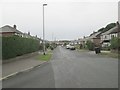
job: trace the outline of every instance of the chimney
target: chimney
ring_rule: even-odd
[[[118,32],[120,32],[120,24],[117,20],[116,24],[118,28]]]
[[[95,32],[96,31],[93,31],[93,35]]]
[[[30,35],[30,32],[28,32],[28,35]]]
[[[120,26],[118,25],[120,25],[118,21],[117,20],[116,25]]]
[[[16,29],[18,27],[16,25],[12,25],[14,26],[12,27]]]

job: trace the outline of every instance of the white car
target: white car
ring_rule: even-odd
[[[70,45],[66,45],[66,49],[70,49]]]
[[[70,45],[70,50],[75,50],[75,46],[74,45]]]

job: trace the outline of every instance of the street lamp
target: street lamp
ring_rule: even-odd
[[[47,6],[47,4],[43,4],[43,53],[45,56],[45,36],[44,23],[44,6]]]

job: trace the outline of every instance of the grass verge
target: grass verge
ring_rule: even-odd
[[[44,55],[42,54],[37,57],[37,60],[45,61],[49,61],[51,59],[52,55],[51,51],[49,51],[45,54],[47,55]]]
[[[101,52],[100,55],[102,55],[114,58],[119,58],[120,56],[119,54],[118,56],[118,53],[105,52]]]
[[[77,49],[77,51],[84,52],[90,51],[87,49]]]

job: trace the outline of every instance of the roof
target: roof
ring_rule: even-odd
[[[71,43],[75,43],[79,42],[79,40],[72,40]]]
[[[113,27],[114,30],[109,34],[116,33],[120,32],[120,29],[118,29],[117,25],[114,29]]]
[[[10,32],[19,33],[17,34],[21,34],[23,33],[18,30],[8,25],[4,26],[0,28],[0,33]]]
[[[118,33],[118,26],[116,26],[107,31],[101,34],[103,35],[107,35],[113,33]],[[119,31],[120,33],[120,30]]]
[[[84,37],[86,38],[81,38],[80,40],[81,42],[89,40],[89,37]]]
[[[98,37],[101,33],[102,32],[97,32],[88,37],[91,38],[98,38]]]

